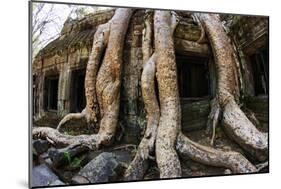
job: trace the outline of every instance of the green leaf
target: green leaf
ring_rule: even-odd
[[[69,153],[68,152],[64,152],[64,157],[69,161],[67,162],[71,163],[71,157]]]

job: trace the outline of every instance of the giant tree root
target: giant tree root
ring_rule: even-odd
[[[155,53],[157,54],[156,65],[157,72],[156,75],[158,84],[160,105],[160,119],[157,133],[156,144],[156,159],[160,174],[160,178],[174,178],[181,177],[181,168],[179,159],[175,149],[175,144],[181,125],[181,116],[179,94],[177,82],[177,77],[175,56],[173,38],[174,29],[178,22],[176,16],[169,11],[156,10],[154,15],[155,47]]]
[[[60,130],[62,126],[71,120],[75,120],[86,119],[86,121],[88,125],[93,124],[97,125],[99,110],[96,94],[96,80],[99,67],[101,62],[102,56],[107,45],[109,38],[110,28],[109,30],[110,24],[110,22],[98,26],[97,31],[95,32],[92,49],[87,66],[85,78],[85,87],[86,105],[85,109],[80,113],[71,113],[66,115],[59,123],[57,129]]]
[[[208,165],[220,167],[224,167],[229,169],[234,173],[247,173],[256,172],[258,171],[255,166],[250,163],[244,156],[237,152],[227,152],[220,150],[201,145],[192,141],[181,133],[178,136],[176,147],[180,155],[184,158],[184,157],[188,157],[197,162],[199,162],[203,164]]]
[[[57,127],[57,130],[60,131],[61,131],[62,126],[68,122],[72,120],[81,120],[86,117],[86,114],[84,113],[84,109],[81,113],[70,113],[63,117],[63,118],[59,123]]]
[[[241,146],[244,150],[248,152],[260,161],[267,159],[268,153],[268,139],[267,134],[260,132],[246,116],[237,104],[239,100],[239,75],[234,54],[234,50],[220,20],[219,15],[215,14],[199,13],[199,17],[209,39],[212,49],[214,55],[218,78],[216,96],[219,106],[222,111],[222,122],[227,134]],[[214,114],[214,118],[216,118],[216,114]]]
[[[261,126],[261,124],[259,120],[257,118],[254,112],[250,109],[248,109],[245,105],[241,105],[243,106],[240,106],[242,111],[244,112],[246,116],[257,128]]]
[[[120,81],[123,45],[125,36],[133,9],[118,8],[115,12],[114,16],[105,24],[99,25],[94,37],[93,45],[87,66],[85,80],[85,85],[86,107],[81,113],[66,115],[61,121],[58,126],[58,129],[69,121],[75,119],[75,120],[85,118],[88,125],[93,124],[97,125],[99,112],[101,119],[100,123],[101,127],[113,128],[109,135],[114,135],[119,110],[120,92]],[[102,57],[104,50],[105,54],[102,61]],[[103,124],[107,124],[107,126],[103,126]],[[103,128],[101,130],[107,130]]]
[[[169,90],[165,89],[165,97],[161,96],[161,87],[165,86],[164,84],[175,81],[172,75],[168,75],[173,73],[173,56],[171,53],[169,57],[164,56],[171,52],[165,52],[166,54],[160,56],[159,49],[162,46],[157,46],[162,36],[167,36],[171,35],[172,27],[167,30],[163,28],[161,24],[168,22],[172,20],[168,12],[156,12],[154,22],[155,28],[156,52],[158,56],[165,59],[158,63],[157,72],[157,78],[160,92],[161,114],[159,126],[157,133],[156,148],[156,156],[161,178],[166,178],[181,177],[181,169],[177,157],[177,150],[183,157],[189,157],[195,161],[208,165],[228,168],[234,173],[241,173],[258,172],[257,168],[248,161],[244,156],[237,152],[226,152],[201,145],[192,141],[179,132],[179,127],[180,121],[178,120],[180,111],[177,100],[177,94],[172,92],[173,88],[169,85]],[[140,144],[136,155],[126,172],[124,180],[142,180],[148,166],[149,153],[153,150],[148,145],[149,140],[145,136]],[[215,135],[215,128],[218,123],[221,110],[217,99],[212,101],[212,110],[209,117],[211,126],[213,130],[212,143],[213,143]],[[149,84],[149,82],[142,82],[142,88],[144,95],[151,89],[153,85],[147,85],[151,87],[144,89],[145,84]],[[144,68],[143,74],[150,73],[145,68],[152,65],[151,58]],[[149,123],[150,118],[155,119],[155,115],[150,117],[149,111],[150,109],[146,109],[148,112],[148,123]],[[168,43],[165,50],[169,49],[170,42],[166,41]],[[151,74],[149,81],[153,81],[153,74]],[[143,98],[145,103],[149,102],[147,98]],[[166,67],[171,69],[163,71]],[[156,94],[152,90],[150,94]],[[149,124],[146,132],[150,129]],[[164,64],[170,61],[169,65]],[[150,104],[155,101],[150,100]],[[166,115],[170,119],[166,120]],[[176,149],[172,145],[176,144]],[[167,75],[161,75],[165,72]],[[172,140],[175,135],[176,139]],[[157,31],[161,31],[161,33],[157,33]],[[165,109],[169,106],[169,110]],[[164,81],[167,83],[162,83]]]
[[[239,144],[244,150],[248,152],[255,157],[260,161],[264,161],[267,159],[268,155],[268,137],[267,133],[260,132],[252,123],[246,116],[239,107],[234,100],[231,100],[225,105],[223,113],[222,124],[225,130],[229,137]]]
[[[159,111],[159,107],[154,87],[155,67],[155,55],[154,53],[147,63],[145,63],[144,68],[142,74],[141,82],[143,99],[144,99],[145,108],[147,112],[147,127],[143,138],[138,147],[138,150],[133,160],[126,171],[125,176],[124,175],[125,180],[138,180],[142,179],[145,173],[148,168],[148,161],[150,154],[154,151],[154,147],[160,115]]]
[[[154,146],[155,137],[153,138],[143,138],[140,144],[139,144],[137,152],[133,160],[130,164],[125,173],[124,176],[123,180],[127,181],[136,180],[142,180],[146,172],[149,167],[149,159],[151,158],[150,153],[153,152]]]
[[[107,48],[106,49],[104,58],[97,76],[96,89],[97,97],[100,110],[100,115],[101,119],[100,124],[99,135],[104,138],[103,142],[107,142],[103,144],[108,146],[115,135],[117,126],[119,113],[120,101],[121,72],[122,68],[123,56],[123,50],[125,38],[131,16],[134,10],[130,8],[118,8],[110,22],[110,31]]]
[[[99,147],[101,145],[109,145],[113,140],[116,130],[119,115],[120,95],[121,72],[123,49],[125,37],[133,10],[130,8],[119,8],[115,10],[115,14],[108,23],[99,26],[95,34],[94,39],[93,46],[89,61],[87,66],[87,70],[85,79],[86,107],[81,113],[67,115],[61,122],[58,127],[59,130],[63,124],[72,119],[80,119],[85,117],[88,123],[97,122],[97,109],[96,100],[97,98],[100,108],[100,112],[101,116],[99,132],[95,135],[90,135],[70,136],[62,134],[55,130],[48,128],[35,128],[33,131],[33,135],[40,135],[48,138],[58,144],[67,145],[74,143],[82,143],[86,145]],[[101,60],[102,54],[105,48],[106,47],[104,58]],[[98,72],[98,68],[101,61],[102,63]]]
[[[224,129],[228,136],[236,142],[246,151],[255,157],[258,161],[266,161],[268,154],[268,138],[267,133],[260,132],[253,123],[259,124],[258,120],[255,117],[253,113],[249,115],[253,118],[250,120],[246,115],[240,108],[234,100],[229,99],[224,108],[222,112],[218,102],[217,98],[214,98],[211,102],[211,111],[208,118],[208,131],[212,126],[212,132],[211,145],[213,145],[215,137],[216,126],[218,125],[220,114],[222,114],[222,125]]]
[[[37,128],[33,128],[32,133],[33,138],[48,139],[46,140],[51,141],[54,146],[60,147],[64,147],[75,144],[81,144],[86,146],[90,148],[91,149],[97,149],[101,143],[99,135],[82,135],[74,136],[60,133],[57,129],[55,129],[47,127],[35,127]]]
[[[127,169],[124,176],[124,180],[142,180],[148,168],[150,155],[154,152],[155,141],[156,137],[160,114],[159,106],[156,95],[155,88],[155,70],[156,72],[155,63],[156,57],[155,52],[151,57],[152,49],[152,29],[153,15],[151,11],[147,11],[145,17],[145,27],[143,33],[143,46],[142,44],[143,60],[144,64],[141,79],[141,83],[142,95],[145,109],[147,113],[147,124],[145,134],[138,147],[137,153]]]
[[[152,17],[148,14],[145,25],[143,44],[143,59],[145,63],[141,79],[143,97],[146,111],[147,111],[147,127],[145,135],[140,144],[136,156],[126,171],[125,176],[125,180],[138,180],[142,179],[148,167],[148,160],[150,155],[154,150],[154,143],[156,138],[156,158],[158,166],[160,170],[160,178],[177,177],[181,176],[181,172],[180,163],[174,148],[174,145],[179,128],[180,122],[180,114],[176,75],[174,51],[172,37],[178,22],[177,16],[174,12],[166,11],[156,11],[154,17],[155,53],[150,57],[152,49],[151,44],[152,26]],[[155,91],[154,79],[155,77],[155,60],[157,63],[157,80],[159,87],[159,95],[161,106],[161,119],[160,116],[160,110]],[[158,122],[159,124],[159,129],[157,130]]]
[[[142,179],[148,167],[148,161],[155,149],[156,159],[160,174],[160,178],[172,178],[181,177],[181,167],[177,152],[184,157],[188,157],[203,164],[228,168],[234,173],[247,173],[260,171],[239,153],[222,151],[201,145],[190,140],[180,132],[181,122],[181,114],[177,80],[177,76],[173,38],[173,33],[178,21],[176,15],[169,11],[160,11],[155,11],[154,20],[154,37],[155,51],[152,57],[151,38],[152,29],[147,31],[148,37],[144,44],[143,54],[145,63],[142,75],[142,90],[147,116],[147,126],[144,137],[139,146],[135,157],[126,171],[124,180],[137,180]],[[100,117],[100,128],[98,134],[73,136],[62,134],[58,130],[50,128],[34,128],[32,132],[34,138],[44,138],[57,146],[67,146],[73,144],[81,144],[93,149],[97,149],[102,145],[109,145],[114,137],[116,130],[119,115],[120,93],[121,73],[123,44],[132,10],[119,8],[111,20],[103,26],[108,29],[108,35],[100,31],[98,40],[94,41],[92,53],[92,63],[88,63],[87,70],[88,80],[85,80],[86,95],[88,100],[86,107],[81,113],[67,115],[60,123],[58,129],[69,120],[85,118],[87,122],[96,122],[98,113],[95,109],[99,109]],[[245,149],[262,160],[264,159],[267,147],[267,136],[260,133],[248,119],[235,102],[238,98],[237,79],[234,62],[231,56],[231,49],[218,17],[210,18],[206,13],[207,17],[200,17],[203,26],[206,30],[214,52],[218,71],[218,80],[217,103],[213,106],[210,117],[213,133],[212,142],[214,138],[215,128],[219,120],[220,114],[222,114],[222,122],[227,133]],[[158,84],[160,106],[159,106],[154,87],[155,70]],[[107,46],[99,71],[98,70],[102,50]]]

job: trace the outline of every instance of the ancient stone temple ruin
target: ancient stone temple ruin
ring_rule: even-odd
[[[50,43],[38,53],[32,64],[33,84],[33,117],[35,126],[47,126],[56,127],[60,119],[69,112],[80,112],[85,106],[84,81],[87,62],[92,46],[94,34],[98,25],[105,23],[112,17],[114,10],[107,10],[88,15],[80,20],[67,20],[64,25],[59,37]],[[190,13],[177,11],[180,18],[180,22],[177,27],[174,35],[179,91],[181,99],[182,113],[182,132],[205,130],[210,107],[210,100],[214,97],[216,86],[216,77],[214,59],[208,40],[201,43],[196,43],[201,35],[201,28]],[[240,83],[242,92],[241,103],[254,112],[260,123],[260,130],[268,131],[268,109],[269,75],[268,34],[268,17],[244,16],[235,15],[229,16],[223,15],[225,29],[233,41],[237,52],[238,66],[243,79]],[[142,69],[142,33],[144,26],[144,9],[134,11],[129,27],[125,42],[123,58],[120,115],[119,128],[123,131],[122,141],[126,143],[138,143],[142,135],[145,122],[145,114],[140,85],[140,80]]]

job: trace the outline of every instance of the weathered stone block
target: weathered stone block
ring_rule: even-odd
[[[48,165],[43,164],[38,166],[37,166],[32,169],[32,187],[52,186],[59,185],[66,185],[61,181],[60,181],[58,177],[46,166]]]
[[[50,146],[49,145],[48,141],[39,139],[37,140],[33,140],[33,153],[35,153],[35,155],[39,155],[47,151]]]
[[[76,184],[87,183],[102,183],[116,181],[119,175],[120,171],[120,163],[116,160],[116,156],[112,153],[105,152],[99,155],[91,161],[83,168],[81,169],[77,175],[73,177],[72,181]]]
[[[200,44],[192,41],[184,40],[179,38],[175,38],[174,42],[175,46],[175,48],[176,52],[182,55],[191,56],[191,55],[200,56],[206,56],[206,57],[210,55],[210,51],[208,45],[206,44]]]

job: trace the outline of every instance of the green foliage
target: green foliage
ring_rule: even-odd
[[[71,163],[71,157],[69,153],[68,152],[64,152],[64,158],[67,159],[68,163]]]
[[[68,165],[69,163],[71,167],[78,168],[82,168],[81,164],[82,160],[80,158],[76,157],[73,158],[68,152],[64,152],[64,158],[67,159],[68,163]]]
[[[72,160],[71,165],[72,167],[76,167],[79,168],[77,167],[82,168],[81,164],[82,160],[80,158],[76,157]]]

